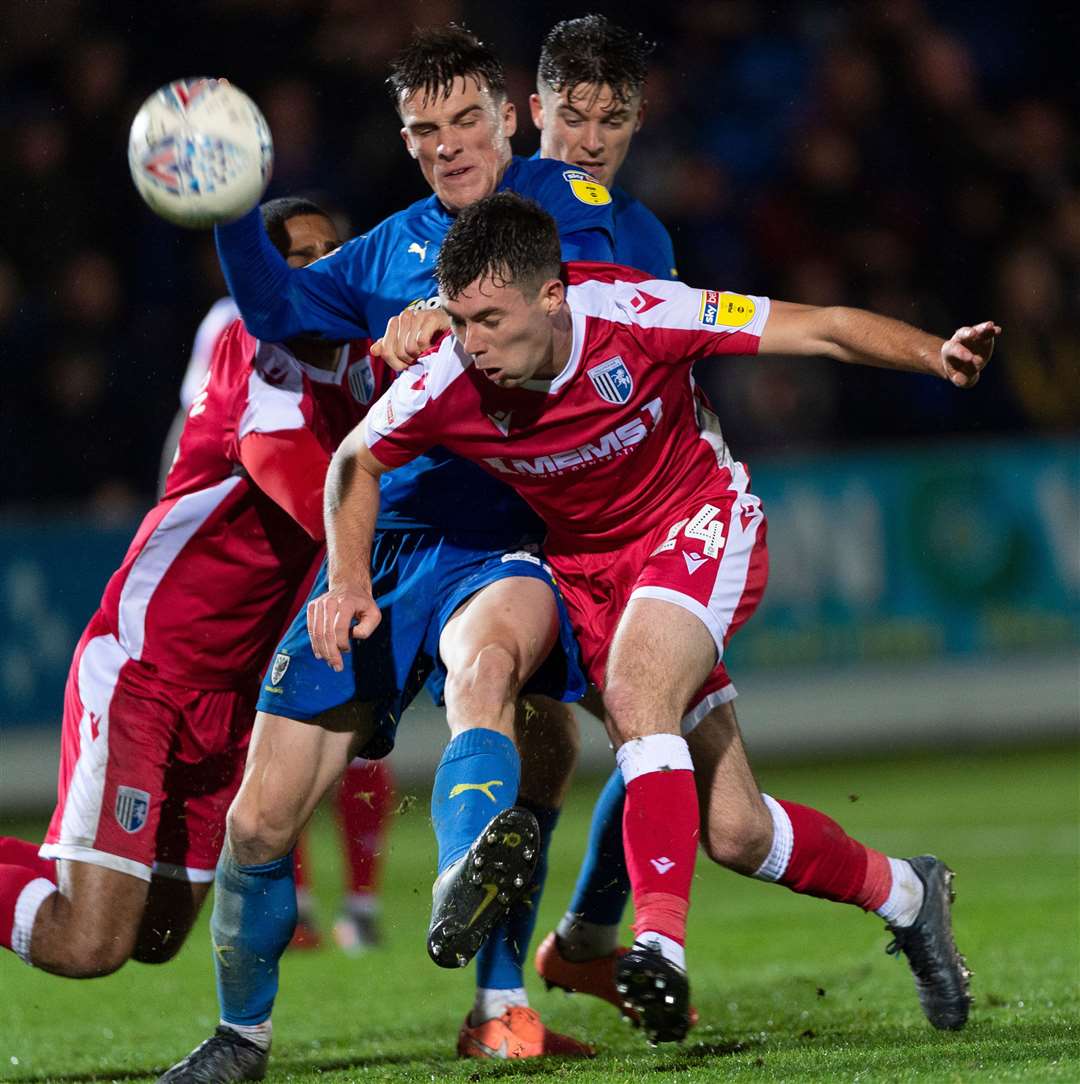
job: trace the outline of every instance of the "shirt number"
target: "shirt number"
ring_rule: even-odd
[[[720,514],[720,509],[710,504],[706,504],[691,518],[678,521],[671,526],[665,541],[653,551],[652,556],[675,549],[680,531],[685,537],[703,542],[704,555],[713,558],[718,557],[723,547],[725,539],[722,523],[715,518]]]

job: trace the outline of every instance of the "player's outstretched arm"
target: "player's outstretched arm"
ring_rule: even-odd
[[[846,362],[932,375],[948,380],[961,389],[974,387],[990,357],[1001,328],[992,321],[961,328],[947,341],[900,321],[858,309],[842,307],[817,307],[774,301],[758,348],[761,354],[822,355]]]
[[[362,427],[357,426],[343,442],[331,460],[325,483],[324,514],[327,541],[328,591],[308,604],[307,625],[315,657],[325,660],[336,672],[344,669],[342,655],[350,650],[350,638],[367,639],[379,624],[382,617],[373,597],[370,570],[372,543],[379,506],[379,478],[386,470],[372,454],[364,442]]]
[[[276,249],[267,234],[260,209],[256,208],[236,221],[215,227],[215,238],[220,263],[230,291],[251,334],[264,341],[280,342],[301,334],[313,335],[337,342],[368,336],[361,311],[362,291],[346,289],[344,248],[306,267],[292,269]]]

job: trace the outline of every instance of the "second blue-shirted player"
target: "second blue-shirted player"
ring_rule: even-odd
[[[351,664],[335,672],[313,657],[301,612],[283,641],[264,684],[243,785],[230,811],[228,840],[217,872],[212,927],[221,1016],[218,1032],[160,1079],[173,1081],[259,1079],[267,1064],[280,958],[296,918],[290,853],[298,831],[353,755],[378,756],[390,751],[399,715],[430,676],[434,694],[444,693],[452,737],[436,772],[431,808],[440,853],[429,952],[449,966],[470,957],[488,931],[497,930],[479,959],[477,1000],[459,1038],[459,1053],[468,1056],[589,1055],[588,1045],[547,1030],[528,1007],[520,972],[537,911],[513,903],[542,881],[547,845],[573,762],[572,720],[551,706],[515,726],[516,697],[527,685],[568,701],[580,698],[584,685],[565,611],[536,546],[544,530],[518,498],[472,465],[436,453],[397,473],[384,492],[373,566],[373,590],[383,614],[379,629],[359,628]],[[402,139],[435,193],[298,273],[281,262],[254,214],[217,230],[218,250],[231,292],[251,333],[267,341],[311,333],[331,339],[377,336],[395,314],[438,296],[432,274],[439,245],[457,210],[504,187],[535,199],[557,218],[566,259],[612,260],[614,231],[611,196],[590,174],[562,163],[512,159],[509,142],[516,121],[497,58],[468,32],[454,27],[419,32],[394,64],[389,82],[403,123]],[[471,1022],[505,1017],[509,1029],[501,1048],[482,1050],[470,1039]],[[312,592],[322,595],[330,581],[324,566]],[[439,906],[450,887],[456,911]],[[469,871],[484,868],[474,886]]]

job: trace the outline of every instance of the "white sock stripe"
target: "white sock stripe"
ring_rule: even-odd
[[[33,928],[37,913],[43,901],[57,891],[57,886],[47,878],[39,877],[30,882],[22,889],[16,902],[12,932],[12,950],[27,964],[32,966],[30,954]]]
[[[693,765],[688,746],[684,738],[673,734],[653,734],[627,741],[617,751],[616,762],[627,785],[640,776],[658,771],[683,770],[693,771]]]
[[[773,838],[769,853],[753,876],[758,879],[775,882],[783,876],[789,863],[793,847],[793,829],[787,813],[777,801],[764,792],[761,796],[769,810],[773,824]]]
[[[923,901],[924,892],[922,882],[908,861],[888,857],[892,882],[889,894],[884,904],[874,912],[892,925],[901,926],[911,925],[916,919]]]
[[[685,971],[686,969],[685,947],[673,939],[655,931],[644,931],[639,935],[635,937],[635,945],[647,945],[657,948],[666,959]]]
[[[232,1030],[267,1051],[271,1048],[273,1029],[272,1020],[269,1016],[266,1020],[254,1025],[242,1025],[231,1022],[221,1016],[219,1023]]]
[[[501,1017],[506,1010],[514,1006],[529,1007],[529,1001],[527,993],[523,987],[501,989],[477,987],[473,1010],[470,1017],[473,1022],[472,1026],[476,1026],[480,1023]]]

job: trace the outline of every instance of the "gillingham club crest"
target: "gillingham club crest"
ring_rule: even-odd
[[[146,823],[149,811],[150,795],[146,791],[122,785],[117,788],[114,810],[116,819],[123,830],[131,834],[137,833]]]
[[[622,358],[616,356],[586,370],[588,375],[601,398],[610,403],[620,405],[628,401],[633,391],[633,378]]]
[[[348,369],[347,377],[350,389],[355,399],[365,405],[370,404],[375,388],[375,379],[370,360],[370,356],[365,356],[361,361]]]

